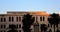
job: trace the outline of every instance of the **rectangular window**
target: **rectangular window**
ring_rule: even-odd
[[[5,29],[4,32],[6,32]]]
[[[51,23],[51,27],[52,29],[52,25]]]
[[[12,21],[14,21],[14,18],[12,16]]]
[[[6,18],[4,18],[4,22],[6,22]]]
[[[19,21],[21,21],[21,17],[19,17]]]
[[[4,32],[2,31],[0,31],[0,32]]]
[[[18,32],[18,31],[19,30],[15,31]]]
[[[11,17],[9,17],[9,23],[11,21]]]
[[[21,17],[16,17],[16,21],[19,22],[17,21],[21,21]]]
[[[18,17],[16,17],[16,21],[18,21]]]
[[[21,30],[18,31],[21,32]]]
[[[6,28],[6,25],[4,25],[4,28]]]
[[[1,22],[3,22],[3,18],[1,18]]]
[[[19,28],[21,28],[21,24],[19,24]]]
[[[18,29],[18,24],[16,26]]]
[[[40,17],[40,21],[42,21],[42,17]]]
[[[0,18],[1,23],[2,22],[6,22],[6,18],[2,18],[4,17]]]
[[[5,29],[6,27],[5,23],[4,25],[1,25],[1,30],[2,28]]]
[[[0,32],[7,32],[5,30],[1,30]]]
[[[9,17],[9,22],[13,21],[12,22],[14,21],[14,18],[13,17]]]
[[[45,21],[45,17],[43,17],[43,21]]]
[[[1,30],[3,27],[3,25],[1,25]]]

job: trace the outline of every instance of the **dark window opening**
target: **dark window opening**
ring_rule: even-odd
[[[21,17],[19,17],[19,21],[21,21]]]
[[[18,24],[16,26],[18,29]]]
[[[45,21],[45,17],[43,17],[43,21]]]
[[[3,25],[1,25],[1,30],[3,27]]]
[[[5,29],[4,32],[6,32]]]
[[[49,23],[48,26],[49,27],[50,27]]]
[[[9,21],[11,21],[11,17],[9,17]]]
[[[3,18],[1,18],[1,22],[3,22]]]
[[[19,28],[21,28],[21,24],[19,24]]]
[[[18,31],[21,32],[21,30]]]
[[[4,29],[6,27],[4,24]]]
[[[5,30],[1,30],[0,32],[7,32]]]
[[[9,22],[13,21],[12,22],[14,21],[14,18],[13,17],[9,17]]]
[[[12,21],[14,21],[14,18],[12,16]]]
[[[40,21],[42,21],[42,17],[40,17]]]
[[[2,31],[0,31],[0,32],[4,32]]]
[[[16,21],[18,21],[18,17],[16,17]]]
[[[3,27],[5,30],[6,26],[5,24],[0,26],[2,30]]]
[[[4,18],[4,22],[6,22],[6,18]]]

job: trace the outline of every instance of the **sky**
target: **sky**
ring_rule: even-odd
[[[0,0],[0,14],[4,14],[8,12],[6,11],[17,11],[15,12],[19,11],[17,12],[22,11],[22,12],[29,11],[38,11],[38,12],[42,11],[46,11],[48,13],[60,13],[60,0]]]

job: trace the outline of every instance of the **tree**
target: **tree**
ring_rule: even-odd
[[[17,30],[17,27],[13,24],[8,26],[10,27],[8,28],[12,29],[7,32],[17,32],[16,28]]]
[[[31,32],[31,29],[30,28],[34,21],[34,17],[31,16],[33,15],[27,14],[23,16],[23,21],[22,19],[23,27],[22,28],[24,32]]]
[[[46,32],[47,30],[47,26],[45,24],[41,24],[41,32],[44,32],[42,31]]]
[[[53,15],[52,13],[48,19],[49,23],[52,25],[54,25],[54,32],[55,32],[55,24],[58,28],[59,20],[60,22],[59,18],[59,14],[57,14],[53,13]]]

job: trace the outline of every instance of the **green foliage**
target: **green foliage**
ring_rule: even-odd
[[[54,13],[50,15],[50,18],[48,18],[49,23],[53,25],[54,25],[54,32],[55,32],[55,25],[56,25],[58,29],[58,23],[59,25],[60,18],[59,14],[56,14]]]
[[[24,32],[31,32],[31,29],[30,28],[34,21],[34,17],[31,16],[33,15],[27,14],[23,16],[23,20],[22,21],[23,25],[22,29],[23,27]]]
[[[60,22],[59,18],[59,14],[56,14],[54,13],[50,15],[50,18],[48,18],[49,23],[52,24],[59,24],[59,20]]]
[[[41,28],[40,26],[41,30],[41,32],[43,31],[46,32],[47,30],[47,26],[45,24],[41,24]]]

